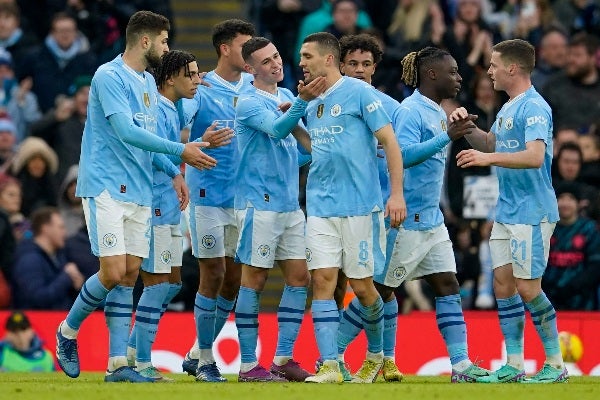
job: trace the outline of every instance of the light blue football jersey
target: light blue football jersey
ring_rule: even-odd
[[[99,67],[92,80],[88,104],[88,111],[82,139],[79,174],[77,180],[76,195],[80,197],[96,197],[106,189],[114,200],[133,203],[150,207],[152,202],[152,153],[126,143],[118,137],[108,119],[113,114],[126,113],[136,125],[153,133],[157,131],[158,92],[155,81],[150,72],[138,73],[123,62],[120,54],[115,59]]]
[[[550,222],[555,222],[559,219],[556,196],[552,186],[551,177],[551,166],[553,150],[553,143],[552,139],[553,125],[551,108],[533,86],[526,91],[505,104],[498,113],[491,130],[496,136],[495,151],[501,153],[512,153],[526,150],[526,143],[535,140],[543,140],[546,146],[544,160],[541,168],[515,169],[499,167],[496,169],[499,183],[499,194],[495,220],[502,223],[537,225],[545,218]]]
[[[408,168],[405,164],[404,177],[404,193],[407,209],[407,216],[403,224],[404,228],[408,230],[426,230],[441,225],[444,219],[439,206],[447,156],[447,150],[445,145],[438,151],[421,162]],[[399,112],[399,117],[396,134],[404,156],[406,151],[420,151],[414,146],[444,134],[446,146],[450,141],[447,135],[447,117],[440,105],[415,90],[412,95],[403,100]],[[409,153],[405,155],[407,159],[411,158]]]
[[[183,99],[183,108],[186,115],[194,115],[194,119],[190,133],[190,142],[202,137],[207,127],[217,120],[217,129],[228,127],[234,129],[235,111],[235,106],[240,95],[255,90],[251,83],[253,76],[243,72],[240,81],[233,83],[226,81],[211,70],[203,79],[211,85],[210,87],[200,85],[193,100]],[[214,168],[206,170],[198,170],[190,166],[186,166],[186,180],[190,190],[190,202],[195,205],[231,208],[234,206],[234,200],[235,190],[234,185],[239,159],[237,137],[233,136],[231,144],[213,149],[205,149],[204,152],[217,160],[217,164]]]
[[[382,148],[378,148],[377,156],[378,156],[377,162],[379,174],[379,180],[381,187],[383,202],[384,206],[386,204],[391,192],[391,188],[389,178],[389,174],[386,155]],[[394,130],[396,133],[399,121],[400,111],[400,103],[395,99],[377,89],[373,88],[375,94],[381,101],[384,109],[390,118]]]
[[[173,181],[171,177],[164,172],[153,167],[153,185],[152,190],[153,194],[152,207],[152,225],[178,225],[180,221],[181,215],[179,200],[173,186]],[[159,111],[157,135],[174,142],[181,142],[180,127],[180,120],[177,109],[172,101],[161,95],[159,98]],[[176,156],[169,156],[174,165],[178,167],[181,162],[181,158]]]
[[[240,96],[236,109],[235,128],[238,140],[238,147],[240,154],[240,160],[235,183],[235,209],[242,209],[252,207],[260,211],[291,212],[299,209],[298,195],[299,191],[299,174],[297,141],[291,134],[282,139],[278,139],[259,129],[265,118],[276,118],[284,114],[276,108],[283,102],[294,102],[294,96],[288,89],[279,88],[276,95],[257,89],[253,93]]]
[[[307,108],[307,129],[311,137],[312,161],[309,172],[306,192],[307,212],[308,216],[327,217],[337,217],[367,215],[375,210],[383,210],[383,205],[377,165],[377,141],[373,133],[390,123],[390,119],[370,85],[354,78],[342,77],[323,94],[310,102]]]

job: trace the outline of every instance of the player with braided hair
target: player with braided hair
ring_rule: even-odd
[[[135,324],[130,334],[127,352],[129,366],[135,366],[140,375],[161,382],[172,381],[160,373],[151,363],[151,349],[157,330],[159,321],[169,303],[181,289],[181,271],[183,247],[183,240],[180,225],[182,207],[177,198],[168,176],[154,167],[153,178],[152,225],[150,235],[150,256],[143,260],[140,273],[144,287],[135,315]],[[161,64],[153,71],[160,94],[157,135],[174,142],[180,142],[181,125],[178,111],[175,105],[181,98],[193,98],[201,81],[195,56],[188,52],[173,50],[163,55]],[[174,166],[178,168],[182,160],[178,157],[169,157]],[[223,128],[214,133],[231,133],[231,128]],[[210,125],[206,134],[212,134],[215,127]]]
[[[456,140],[474,128],[473,117],[461,120],[461,124],[447,126],[445,113],[440,106],[441,100],[455,97],[460,89],[462,79],[458,73],[456,62],[447,51],[428,46],[421,51],[408,54],[402,61],[403,71],[402,79],[409,86],[417,87],[414,93],[395,108],[389,111],[402,152],[405,171],[404,187],[407,204],[407,218],[400,228],[390,227],[387,236],[387,251],[385,268],[374,276],[375,285],[389,311],[384,308],[384,354],[391,361],[389,367],[392,372],[396,327],[393,309],[395,301],[393,290],[407,279],[424,278],[432,287],[436,295],[436,315],[439,329],[445,341],[452,365],[452,382],[473,382],[479,376],[488,375],[487,371],[473,364],[468,357],[465,325],[461,305],[452,247],[439,205],[446,160],[446,147],[451,140]],[[358,334],[362,323],[355,311],[357,301],[353,300],[344,313],[338,336],[338,352],[343,353],[348,345]],[[351,52],[345,56],[342,71],[351,76],[359,75],[352,66],[362,55]],[[435,187],[436,196],[423,196],[422,193],[431,193]],[[401,375],[389,374],[397,380],[401,379]],[[374,68],[368,74],[368,81],[374,72]]]

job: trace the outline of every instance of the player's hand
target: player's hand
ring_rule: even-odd
[[[451,123],[457,120],[463,119],[468,117],[469,115],[468,111],[463,107],[457,107],[448,117],[448,122]]]
[[[201,149],[209,146],[209,142],[194,142],[196,141],[186,143],[183,153],[181,155],[182,160],[186,163],[200,170],[213,168],[218,162],[213,158],[204,153]]]
[[[489,153],[483,153],[479,151],[472,149],[463,150],[457,154],[457,165],[462,168],[466,168],[476,166],[487,166],[491,165],[491,161],[489,159]]]
[[[279,110],[283,112],[283,113],[287,112],[292,105],[292,103],[290,102],[282,102],[284,103],[279,104],[278,109]]]
[[[300,80],[297,87],[298,91],[298,97],[306,101],[310,101],[312,100],[324,92],[326,89],[327,82],[325,77],[319,76],[312,81],[307,85],[305,85],[304,81]]]
[[[390,216],[390,226],[394,228],[398,228],[404,221],[407,214],[407,210],[405,200],[403,195],[391,195],[387,202],[384,216]]]
[[[473,114],[469,114],[466,118],[454,121],[449,123],[447,134],[452,141],[459,139],[465,135],[473,132],[477,127],[474,122],[479,117]]]
[[[205,131],[202,137],[202,142],[208,142],[209,144],[208,148],[214,148],[223,146],[231,143],[234,133],[233,129],[227,127],[219,129],[216,128],[218,122],[213,122]]]
[[[211,84],[205,81],[204,78],[206,76],[207,72],[200,72],[199,74],[200,82],[199,84],[206,87],[211,87]]]
[[[173,186],[179,200],[180,206],[181,211],[185,210],[189,202],[189,190],[182,175],[180,174],[173,177]]]

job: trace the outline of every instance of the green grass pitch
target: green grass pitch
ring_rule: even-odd
[[[70,379],[60,372],[52,373],[0,373],[0,399],[13,400],[44,400],[49,399],[72,400],[175,400],[179,399],[204,400],[267,400],[271,399],[284,400],[306,399],[315,400],[326,399],[337,400],[360,399],[371,400],[400,399],[423,400],[465,400],[469,399],[486,400],[513,400],[530,399],[553,400],[571,400],[600,399],[600,377],[572,377],[569,383],[563,384],[536,385],[514,384],[451,384],[448,377],[406,376],[402,383],[389,383],[379,382],[373,385],[345,384],[320,384],[284,383],[262,384],[237,383],[234,376],[228,376],[229,382],[222,384],[196,383],[192,377],[180,374],[170,374],[177,381],[167,384],[155,384],[103,383],[103,373],[84,373],[77,379]]]

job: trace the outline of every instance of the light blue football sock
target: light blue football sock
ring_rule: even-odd
[[[219,295],[217,298],[216,309],[216,314],[214,334],[214,339],[218,336],[228,319],[230,314],[233,309],[236,302],[235,300],[228,300],[223,297]]]
[[[354,297],[344,312],[338,328],[337,343],[338,354],[344,354],[349,345],[359,334],[363,327],[363,321],[360,314],[360,308],[361,306],[358,298]]]
[[[161,316],[165,312],[168,306],[173,299],[180,291],[182,287],[182,283],[169,283],[169,289],[167,294],[163,302],[161,310]]]
[[[136,357],[136,362],[151,362],[151,351],[156,335],[161,314],[162,305],[165,298],[169,291],[169,286],[168,282],[164,282],[144,288],[137,307],[135,317],[136,343],[137,352]]]
[[[526,305],[531,314],[532,321],[542,342],[546,356],[549,357],[555,356],[561,352],[559,343],[556,317],[556,313],[554,307],[546,296],[544,292],[542,292],[530,302],[526,303]]]
[[[107,296],[104,311],[109,333],[109,357],[114,357],[121,356],[126,357],[126,352],[130,330],[132,316],[133,302],[133,287],[128,287],[117,285]]]
[[[215,336],[214,331],[215,327],[216,307],[217,300],[206,297],[197,292],[196,294],[194,313],[196,326],[196,330],[198,341],[198,345],[200,349],[211,349],[213,345]]]
[[[466,326],[462,310],[460,296],[459,294],[455,294],[441,297],[436,297],[436,319],[439,330],[445,342],[452,366],[464,360],[468,360],[468,351]]]
[[[292,357],[293,348],[296,341],[303,318],[306,305],[307,291],[307,287],[294,287],[286,285],[283,292],[277,313],[278,323],[278,341],[275,355]]]
[[[383,340],[383,345],[384,357],[395,357],[398,311],[398,304],[396,298],[394,297],[389,301],[384,303],[384,317]]]
[[[256,350],[258,334],[259,293],[253,289],[241,286],[239,292],[235,312],[235,320],[238,331],[238,336],[240,345],[241,363],[253,363],[257,361]]]
[[[523,352],[523,339],[525,319],[525,309],[521,298],[518,293],[508,298],[503,299],[497,298],[498,310],[498,314],[500,326],[504,339],[506,348],[507,356],[517,355],[520,359]]]
[[[181,289],[182,285],[181,282],[177,284],[169,284],[169,289],[167,294],[163,302],[161,309],[161,318],[164,313],[168,305]],[[135,349],[136,347],[137,324],[134,323],[129,337],[128,346]]]
[[[79,330],[81,325],[85,318],[98,308],[98,307],[105,299],[109,292],[109,290],[105,288],[99,280],[97,272],[89,278],[82,287],[77,297],[66,318],[67,325],[74,330]]]
[[[367,351],[375,354],[383,352],[383,328],[384,324],[383,322],[384,310],[383,312],[384,305],[380,296],[378,296],[376,301],[372,305],[366,306],[360,304],[360,312],[367,339]]]
[[[322,361],[333,360],[337,360],[337,333],[339,325],[339,314],[335,300],[332,299],[328,300],[313,300],[312,305],[312,315],[314,326],[315,335],[321,359]]]

